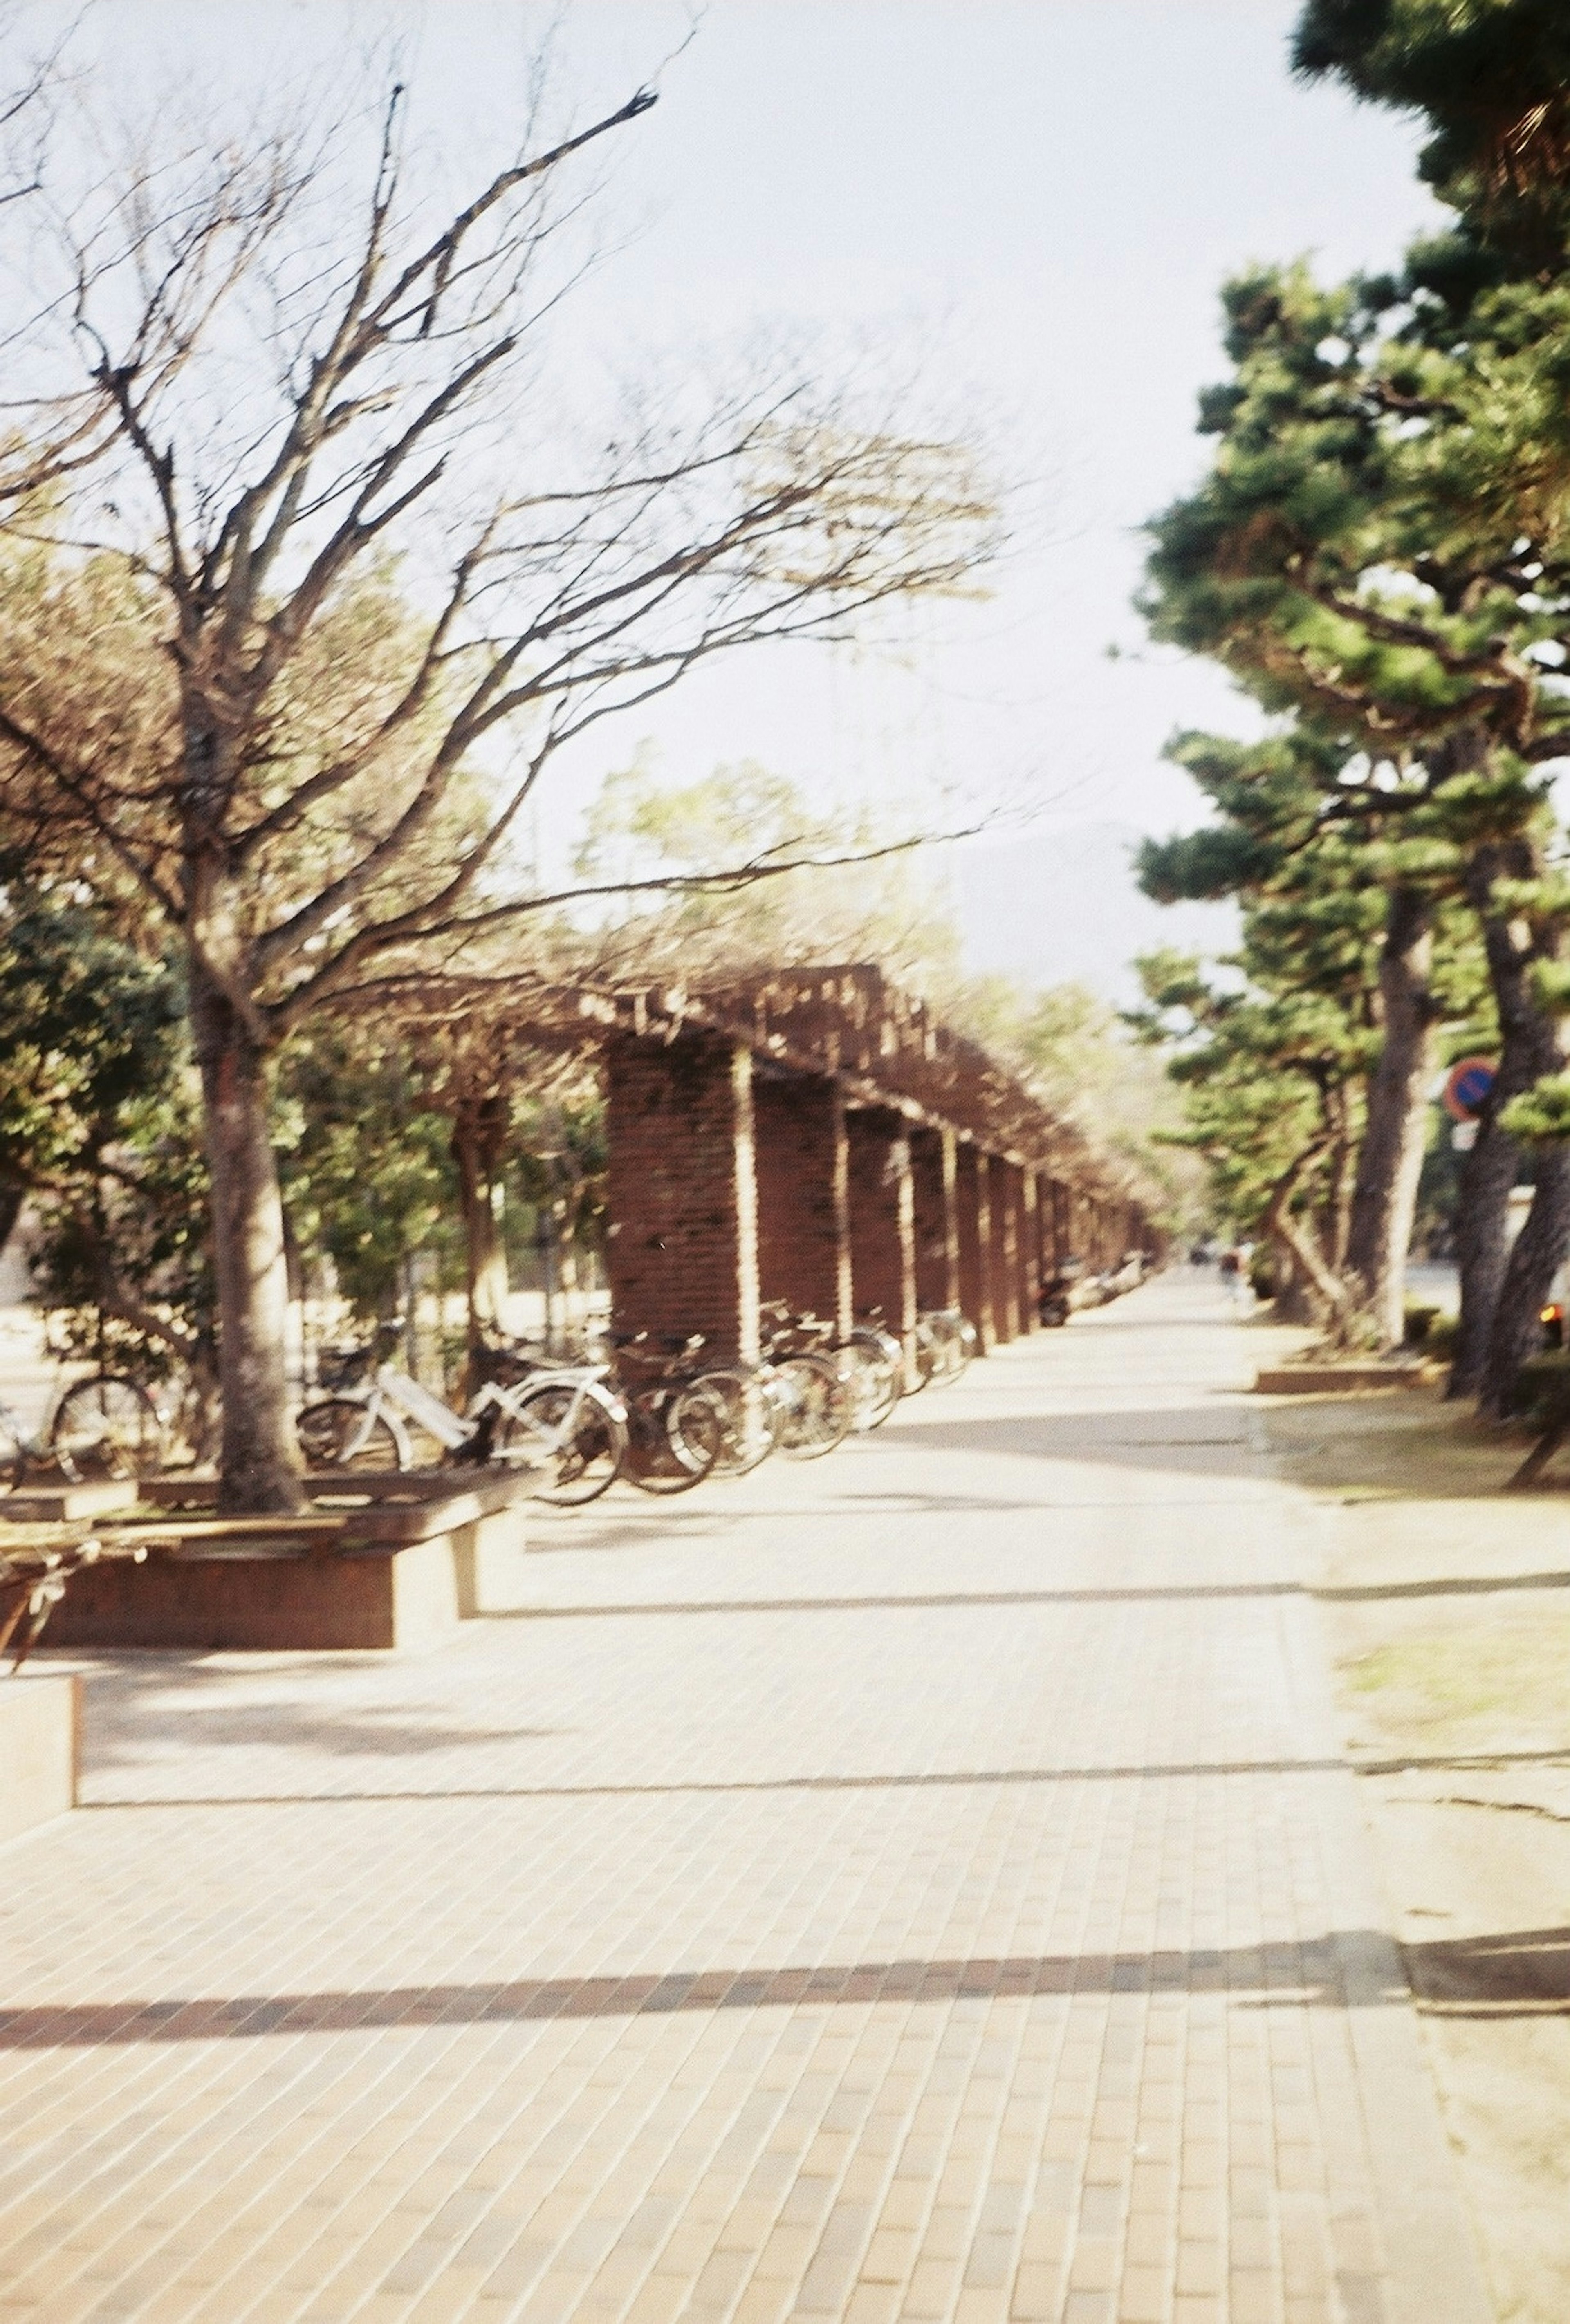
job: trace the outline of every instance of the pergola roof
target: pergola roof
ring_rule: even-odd
[[[671,985],[629,989],[551,980],[532,973],[495,975],[435,973],[382,982],[355,999],[357,1010],[389,1023],[439,1070],[444,1082],[476,1096],[515,1080],[531,1057],[590,1056],[617,1033],[668,1041],[699,1030],[719,1033],[745,1044],[761,1069],[832,1077],[854,1105],[890,1109],[918,1125],[947,1126],[988,1152],[1067,1177],[1088,1193],[1137,1199],[1141,1191],[1128,1164],[1096,1149],[1077,1125],[1057,1114],[974,1042],[939,1023],[926,1002],[889,984],[873,964],[783,968],[699,992]]]

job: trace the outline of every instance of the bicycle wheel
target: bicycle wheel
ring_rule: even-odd
[[[929,1379],[931,1385],[944,1387],[951,1384],[962,1375],[970,1359],[971,1341],[966,1336],[969,1329],[958,1316],[950,1311],[939,1311],[929,1322],[932,1344],[932,1360]],[[918,1363],[919,1369],[923,1360],[919,1341]]]
[[[672,1434],[685,1439],[698,1416],[703,1416],[695,1445],[700,1461],[712,1426],[718,1428],[719,1449],[712,1466],[716,1475],[740,1476],[753,1471],[778,1445],[785,1416],[784,1401],[768,1374],[735,1368],[724,1368],[703,1373],[679,1391],[670,1407],[668,1426]]]
[[[351,1397],[328,1397],[305,1406],[296,1418],[296,1434],[308,1470],[339,1468],[354,1471],[397,1471],[405,1465],[398,1436],[383,1415],[369,1413],[365,1405]]]
[[[65,1391],[56,1408],[50,1428],[49,1451],[66,1475],[82,1480],[133,1480],[153,1472],[162,1463],[164,1434],[157,1409],[148,1391],[129,1377],[106,1374],[77,1381]]]
[[[772,1367],[780,1384],[783,1406],[779,1449],[789,1458],[801,1460],[818,1458],[840,1445],[852,1427],[855,1406],[847,1383],[834,1360],[811,1353],[782,1358]]]
[[[944,1366],[944,1351],[941,1340],[930,1323],[926,1318],[919,1318],[915,1329],[914,1357],[903,1390],[907,1396],[920,1393],[940,1375]]]
[[[23,1490],[31,1479],[30,1443],[16,1416],[0,1401],[0,1476],[15,1490]],[[61,1462],[61,1469],[69,1482],[78,1481]]]
[[[866,1434],[882,1425],[899,1401],[902,1384],[898,1370],[874,1335],[870,1334],[864,1339],[854,1339],[838,1351],[843,1377],[849,1386],[854,1409],[851,1425],[854,1433]]]
[[[623,1468],[627,1433],[604,1399],[568,1382],[555,1381],[514,1393],[498,1425],[494,1451],[497,1460],[536,1469],[535,1497],[559,1507],[578,1507],[603,1494]]]
[[[660,1389],[630,1402],[628,1445],[622,1473],[639,1489],[657,1496],[688,1492],[713,1471],[720,1452],[722,1429],[716,1411],[695,1405],[679,1434],[670,1426],[675,1400]]]

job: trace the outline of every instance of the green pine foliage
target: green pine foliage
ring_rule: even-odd
[[[154,1378],[182,1363],[200,1370],[211,1360],[213,1298],[205,1234],[206,1174],[200,1152],[197,1090],[179,975],[167,957],[144,957],[118,936],[100,901],[83,882],[39,878],[27,860],[13,854],[0,880],[0,1180],[7,1231],[23,1200],[31,1211],[34,1277],[63,1347]]]

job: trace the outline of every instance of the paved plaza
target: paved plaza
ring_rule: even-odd
[[[0,2320],[146,2319],[162,2324],[391,2324],[955,2319],[977,2324],[1483,2324],[1488,2312],[1421,2046],[1332,1718],[1312,1582],[1321,1517],[1270,1474],[1245,1388],[1263,1340],[1226,1316],[1215,1285],[1179,1271],[1067,1331],[1014,1344],[836,1456],[660,1506],[624,1496],[536,1526],[532,1612],[470,1625],[458,1644],[422,1657],[145,1655],[88,1659],[86,1808],[0,1852]]]

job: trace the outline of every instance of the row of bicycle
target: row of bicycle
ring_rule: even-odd
[[[658,1340],[644,1333],[585,1345],[577,1360],[563,1362],[526,1341],[491,1339],[478,1350],[479,1385],[460,1414],[391,1361],[402,1326],[389,1322],[368,1345],[325,1353],[318,1374],[330,1392],[307,1404],[298,1417],[300,1442],[309,1469],[404,1469],[421,1464],[428,1447],[447,1464],[499,1464],[528,1472],[537,1497],[564,1508],[592,1501],[619,1478],[651,1494],[682,1493],[711,1476],[744,1475],[776,1451],[791,1459],[820,1458],[853,1434],[880,1426],[902,1397],[956,1379],[975,1351],[974,1331],[956,1311],[933,1311],[918,1318],[911,1356],[875,1309],[842,1337],[832,1322],[778,1303],[764,1306],[757,1362],[708,1360],[703,1334]]]

